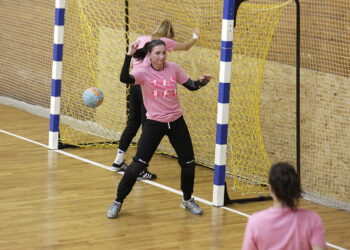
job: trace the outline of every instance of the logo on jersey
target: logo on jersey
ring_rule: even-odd
[[[173,76],[172,75],[169,79],[165,79],[161,80],[157,79],[153,79],[150,84],[152,89],[152,97],[157,98],[168,98],[177,96],[177,91],[176,78]]]

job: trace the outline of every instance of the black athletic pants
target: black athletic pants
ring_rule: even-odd
[[[129,100],[129,114],[127,122],[127,125],[124,130],[120,139],[118,148],[126,152],[141,125],[146,119],[146,111],[145,107],[143,103],[142,93],[140,85],[134,85],[130,85]]]
[[[144,170],[148,165],[155,151],[159,145],[163,137],[167,135],[171,144],[175,150],[178,157],[178,161],[181,167],[181,186],[184,196],[184,200],[190,199],[193,192],[195,173],[195,164],[193,148],[191,139],[188,128],[183,117],[182,116],[175,121],[168,123],[159,122],[152,120],[147,120],[145,121],[141,136],[138,145],[137,152],[133,160],[125,172],[118,186],[116,202],[122,202],[132,189],[140,172]]]

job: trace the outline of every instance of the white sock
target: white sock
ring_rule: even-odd
[[[118,164],[118,165],[122,163],[123,163],[124,159],[125,152],[119,149],[118,149],[116,158],[115,159],[114,163]]]

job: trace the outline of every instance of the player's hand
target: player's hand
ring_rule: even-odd
[[[205,81],[208,82],[212,79],[212,75],[208,74],[205,74],[199,78],[200,83],[201,82]]]
[[[128,51],[127,55],[131,55],[132,56],[136,51],[137,50],[140,43],[141,42],[137,40],[137,41],[134,42],[129,45]]]
[[[212,75],[208,74],[205,74],[198,79],[200,84],[200,87],[202,87],[206,85],[212,78]]]
[[[196,30],[192,35],[192,39],[197,40],[199,39],[199,34]]]

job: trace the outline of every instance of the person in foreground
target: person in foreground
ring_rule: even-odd
[[[144,106],[140,85],[135,85],[131,84],[129,91],[129,112],[127,124],[121,136],[115,159],[112,165],[112,169],[117,172],[121,171],[125,171],[128,166],[125,162],[124,156],[132,141],[141,125],[146,119],[146,110]],[[148,42],[152,40],[159,39],[165,42],[167,51],[185,51],[190,49],[195,44],[199,37],[198,33],[193,33],[192,39],[186,42],[178,42],[174,40],[175,34],[173,26],[171,22],[165,19],[155,30],[152,35],[141,36],[137,40],[139,43],[138,48],[142,48]],[[138,175],[138,180],[152,180],[157,178],[157,174],[151,173],[146,169]],[[148,57],[143,60],[132,60],[132,64],[133,70],[135,70],[150,63]]]
[[[325,230],[321,218],[317,213],[310,210],[304,209],[298,207],[298,201],[301,196],[302,190],[298,176],[293,166],[288,163],[277,163],[271,167],[269,174],[270,193],[273,199],[273,206],[269,208],[253,214],[249,219],[246,228],[242,248],[243,250],[266,249],[270,250],[274,249],[293,250],[305,250],[309,249],[316,250],[322,250],[327,249],[325,239]]]
[[[181,189],[183,193],[183,199],[181,206],[192,213],[199,215],[203,212],[192,196],[194,186],[195,170],[195,161],[193,148],[191,138],[185,121],[183,117],[183,113],[178,96],[177,83],[192,91],[197,90],[204,86],[211,80],[212,76],[208,74],[204,74],[201,78],[196,81],[191,80],[176,63],[170,62],[166,62],[166,55],[167,51],[164,41],[160,40],[153,40],[145,44],[144,48],[138,49],[139,42],[135,42],[130,45],[121,72],[120,78],[121,82],[128,84],[140,84],[144,102],[147,111],[146,116],[147,118],[143,126],[142,133],[138,145],[136,154],[133,158],[132,162],[126,170],[118,186],[117,192],[117,196],[107,213],[107,218],[117,218],[120,211],[124,200],[133,188],[139,174],[146,169],[154,153],[164,136],[167,135],[178,157],[178,162],[181,168]],[[142,60],[148,55],[151,63],[146,66],[138,69],[129,74],[130,63],[132,56],[137,60]]]

